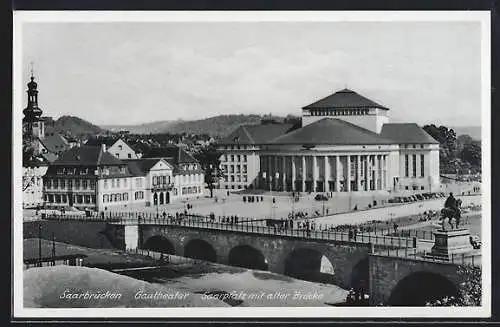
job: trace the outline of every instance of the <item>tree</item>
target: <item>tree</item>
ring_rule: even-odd
[[[222,175],[222,173],[219,168],[220,164],[220,159],[221,153],[216,149],[215,145],[211,144],[203,149],[193,156],[197,159],[205,173],[205,182],[207,186],[210,191],[210,197],[213,198],[213,190],[218,180]]]
[[[457,297],[446,297],[442,299],[427,303],[426,306],[480,306],[481,304],[482,291],[481,274],[481,267],[470,265],[460,265],[457,272],[461,281],[459,287]]]
[[[456,161],[458,153],[458,146],[457,137],[455,131],[444,126],[437,126],[433,124],[429,125],[425,125],[423,129],[436,140],[440,143],[440,170],[443,172],[454,172],[459,168]]]
[[[476,143],[470,143],[464,145],[463,148],[459,154],[459,158],[464,161],[468,163],[474,167],[480,167],[481,165],[481,146]]]

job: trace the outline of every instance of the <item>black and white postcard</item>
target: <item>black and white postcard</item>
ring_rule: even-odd
[[[252,317],[304,318],[309,317],[487,317],[491,316],[490,15],[488,11],[421,12],[231,12],[227,11],[141,12],[15,11],[13,65],[14,197],[13,236],[14,316],[23,318]]]

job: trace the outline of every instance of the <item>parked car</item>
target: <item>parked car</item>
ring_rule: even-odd
[[[424,200],[424,199],[423,195],[419,194],[415,195],[418,201],[419,200]]]
[[[318,201],[327,201],[328,199],[328,197],[326,195],[322,194],[317,194],[314,199]]]
[[[481,241],[479,236],[477,235],[471,235],[470,238],[470,242],[472,245],[474,249],[480,249],[481,247]]]

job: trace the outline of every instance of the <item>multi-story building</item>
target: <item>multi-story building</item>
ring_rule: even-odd
[[[219,184],[221,188],[228,189],[238,189],[257,188],[258,184],[258,176],[260,169],[260,158],[259,156],[261,148],[266,142],[289,131],[293,126],[289,124],[266,123],[259,125],[242,125],[221,141],[218,145],[218,150],[224,153],[220,158],[220,169],[222,170],[223,176]]]
[[[105,144],[107,148],[109,153],[110,153],[119,159],[137,159],[141,158],[141,154],[136,152],[132,147],[121,138],[115,139],[117,138],[98,138],[89,140],[84,144],[91,146],[100,146],[103,144]]]
[[[33,162],[23,165],[23,208],[34,208],[43,205],[43,177],[47,171],[48,167],[47,161]]]
[[[302,108],[302,127],[291,130],[284,128],[272,136],[267,135],[259,142],[259,146],[251,148],[259,161],[253,168],[253,185],[259,188],[280,191],[321,192],[438,191],[440,189],[439,168],[439,143],[416,124],[389,124],[389,109],[350,90],[344,89]],[[224,152],[221,159],[222,166],[228,173],[229,183],[224,184],[233,188],[233,171],[234,147],[239,137],[244,140],[245,146],[254,134],[248,132],[249,126],[241,127],[226,138],[218,148]],[[265,125],[254,126],[257,131]],[[233,144],[228,144],[230,139],[233,138]]]
[[[168,151],[164,157],[123,160],[118,159],[107,150],[106,145],[102,143],[101,147],[91,146],[85,146],[72,148],[50,165],[44,177],[44,198],[46,206],[57,207],[73,206],[81,209],[86,208],[91,208],[98,211],[111,211],[115,209],[138,209],[142,206],[163,205],[176,201],[202,196],[204,188],[204,176],[197,161],[176,147],[175,154]]]

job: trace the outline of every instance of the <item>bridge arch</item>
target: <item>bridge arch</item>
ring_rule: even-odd
[[[350,280],[350,286],[355,289],[361,288],[367,292],[369,291],[369,260],[367,256],[366,258],[359,261],[354,265],[351,271]]]
[[[166,238],[160,235],[156,235],[147,239],[144,243],[142,247],[142,249],[148,250],[175,255],[175,248],[172,242]]]
[[[228,260],[229,265],[246,268],[252,269],[263,270],[268,270],[268,264],[267,260],[261,251],[251,246],[242,244],[233,247],[229,253]]]
[[[452,296],[456,297],[458,294],[458,290],[454,283],[447,278],[439,274],[425,271],[419,271],[408,275],[399,281],[392,291],[387,303],[392,306],[424,306],[428,302],[443,298],[447,296]]]
[[[217,262],[217,254],[213,246],[208,242],[204,240],[200,239],[193,239],[188,242],[184,248],[184,256],[190,258],[196,259],[213,262]]]
[[[326,283],[334,283],[334,267],[329,259],[321,251],[309,248],[297,248],[290,252],[289,252],[285,259],[284,266],[284,274],[291,277],[311,281]]]

